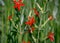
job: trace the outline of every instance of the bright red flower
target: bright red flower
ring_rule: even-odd
[[[29,19],[30,20],[24,23],[31,26],[35,23],[35,21],[34,17],[33,17]]]
[[[11,14],[9,17],[8,15],[8,20],[11,20],[12,18]]]
[[[52,33],[50,32],[48,36],[48,37],[51,41],[52,43],[54,40],[54,33]]]
[[[34,9],[33,9],[35,14],[38,16],[39,16],[39,13],[35,7]]]
[[[17,0],[19,1],[14,0],[13,3],[14,1],[14,8],[15,8],[19,9],[17,10],[20,11],[20,7],[25,5],[22,3],[22,0]]]

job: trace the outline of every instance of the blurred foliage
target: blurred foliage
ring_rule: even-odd
[[[50,42],[50,40],[45,40],[42,43],[60,43],[60,0],[23,0],[24,5],[25,4],[25,7],[24,8],[22,7],[20,13],[21,13],[21,19],[23,19],[22,26],[21,27],[23,31],[23,29],[25,29],[25,26],[24,23],[25,21],[27,21],[27,16],[29,15],[30,11],[32,8],[37,8],[37,10],[39,11],[40,17],[41,18],[41,21],[39,20],[39,18],[36,18],[36,21],[38,19],[39,21],[36,23],[38,25],[39,23],[43,24],[46,20],[48,18],[48,15],[53,15],[54,18],[54,20],[50,21],[42,28],[41,33],[39,34],[39,36],[41,36],[41,37],[38,37],[42,39],[41,37],[45,37],[45,35],[47,35],[48,32],[51,31],[55,33],[54,39],[55,38],[54,42]],[[12,0],[0,0],[0,43],[7,43],[7,37],[8,39],[11,38],[9,34],[9,30],[10,30],[10,28],[12,28],[12,26],[11,27],[9,26],[10,23],[9,24],[8,17],[9,15],[14,15],[13,18],[14,21],[16,19],[16,15],[15,15],[16,13],[15,13],[15,9],[13,7],[14,4],[13,3]],[[24,33],[24,35],[21,36],[19,35],[18,36],[20,36],[19,38],[19,40],[23,41],[21,39],[22,37],[24,37],[23,39],[26,40],[30,39],[32,41],[32,43],[34,43],[33,39],[31,39],[31,37],[27,37],[31,35],[27,33]],[[41,10],[37,7],[36,2],[39,3],[39,5],[44,9],[45,13],[41,13]],[[35,30],[33,33],[35,34],[33,34],[36,39],[38,36],[37,35],[38,35],[38,33],[37,32],[39,31]],[[6,36],[7,33],[8,35]],[[19,30],[18,28],[17,30]],[[31,13],[34,14],[34,13]],[[15,32],[16,35],[16,32]],[[17,39],[14,39],[17,40]],[[37,42],[40,43],[40,42]],[[38,23],[38,22],[40,22]],[[48,28],[50,28],[48,29]],[[27,38],[29,38],[27,39]],[[10,42],[10,43],[12,43]],[[32,11],[33,12],[33,11]],[[24,17],[24,18],[23,17]],[[23,25],[24,25],[24,26]],[[45,30],[44,30],[45,29]],[[50,30],[49,29],[50,29]],[[44,30],[44,31],[43,30]],[[49,30],[49,31],[48,31]],[[13,33],[14,34],[14,33]],[[8,37],[9,36],[9,37]],[[9,43],[9,42],[8,42]]]

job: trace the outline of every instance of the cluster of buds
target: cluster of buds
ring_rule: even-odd
[[[30,18],[29,19],[27,22],[24,23],[31,26],[35,23],[35,21],[34,17],[32,17]]]

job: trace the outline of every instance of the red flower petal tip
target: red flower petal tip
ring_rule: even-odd
[[[12,18],[11,14],[9,17],[8,15],[8,20],[11,20]]]
[[[47,19],[52,20],[53,18],[53,16],[49,16],[49,18]]]
[[[48,37],[52,43],[54,40],[54,33],[49,33]]]
[[[35,7],[34,9],[33,9],[35,14],[37,15],[35,16],[39,16],[39,13]]]

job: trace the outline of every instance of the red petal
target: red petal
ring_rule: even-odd
[[[33,25],[35,21],[34,18],[35,17],[29,18],[29,21],[24,24],[29,24],[31,27]]]
[[[32,22],[30,20],[29,25],[32,26]]]
[[[12,16],[8,16],[8,19],[11,20],[12,18]]]
[[[17,9],[18,7],[18,11],[20,11],[20,7],[18,5]]]
[[[52,43],[54,40],[54,38],[49,39],[51,40]]]
[[[38,16],[39,16],[39,12],[37,11],[33,12]]]
[[[54,37],[49,37],[50,41],[53,42],[54,41]]]
[[[29,22],[25,22],[25,24],[29,24]]]
[[[54,41],[54,33],[52,33],[50,32],[48,36],[48,38],[52,41],[50,42]]]
[[[34,8],[34,12],[38,17],[39,13],[36,9],[37,8]]]
[[[19,5],[24,6],[24,4],[22,3]]]
[[[31,20],[33,24],[35,21],[33,16]]]

